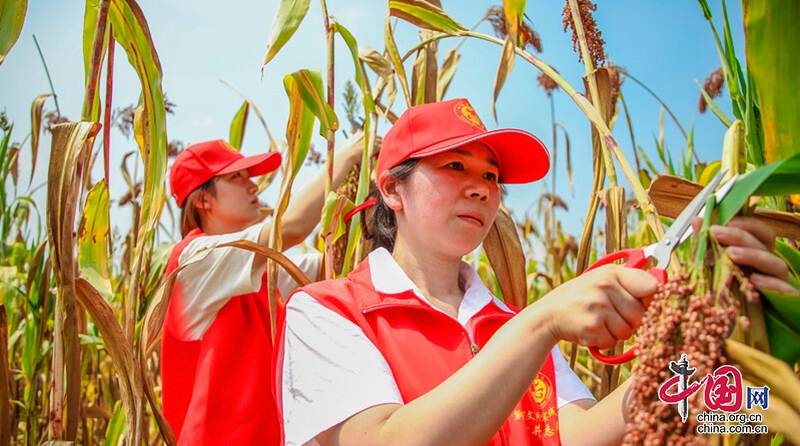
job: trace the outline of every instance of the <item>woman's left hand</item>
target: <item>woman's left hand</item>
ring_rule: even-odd
[[[727,247],[727,254],[736,264],[753,267],[756,271],[749,277],[752,284],[757,288],[789,294],[800,294],[800,291],[789,283],[789,274],[788,267],[783,259],[774,254],[776,234],[768,225],[753,218],[741,217],[732,219],[726,226],[712,225],[711,231],[719,243]]]

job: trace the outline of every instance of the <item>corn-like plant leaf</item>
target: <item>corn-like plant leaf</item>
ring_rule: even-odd
[[[105,343],[106,349],[113,362],[120,388],[120,393],[122,405],[125,415],[128,435],[138,444],[141,440],[141,434],[135,427],[138,423],[137,409],[144,397],[142,376],[137,367],[132,347],[125,336],[113,310],[96,289],[86,279],[78,278],[75,282],[76,297],[92,318]]]
[[[764,154],[766,163],[772,163],[800,152],[800,114],[794,101],[787,99],[786,92],[800,90],[800,59],[788,56],[800,54],[800,29],[796,26],[800,21],[800,6],[791,2],[779,2],[764,0],[750,0],[745,2],[744,20],[745,24],[747,65],[755,82],[764,140]]]
[[[28,380],[34,380],[35,366],[38,358],[38,354],[41,348],[38,335],[38,325],[42,321],[37,321],[32,314],[28,314],[26,318],[24,329],[24,343],[22,353],[21,363],[23,374]]]
[[[390,15],[387,14],[384,25],[384,40],[388,56],[393,65],[405,97],[407,108],[412,105],[411,97],[406,74],[402,59],[400,57],[394,37],[394,33],[391,26]],[[386,107],[387,112],[390,107]]]
[[[716,175],[718,174],[721,169],[722,165],[721,161],[714,161],[703,169],[697,177],[698,182],[701,186],[705,186],[709,184]]]
[[[781,312],[769,303],[765,305],[765,311],[764,318],[769,339],[770,353],[773,356],[789,364],[793,364],[800,363],[800,335],[797,330],[790,326],[790,322],[779,313]],[[793,305],[797,305],[796,301]]]
[[[339,23],[334,21],[331,26],[335,32],[339,33],[345,42],[350,52],[354,65],[356,84],[360,87],[362,98],[362,102],[364,110],[367,115],[375,112],[375,106],[368,79],[359,58],[359,52],[357,43],[355,39],[348,29]]]
[[[292,77],[300,96],[308,109],[319,119],[320,123],[319,134],[330,141],[330,139],[339,126],[338,118],[333,110],[327,102],[324,90],[321,73],[319,70],[312,70],[304,69],[288,75]]]
[[[31,148],[32,152],[31,171],[30,181],[32,182],[38,156],[38,146],[39,142],[42,119],[43,106],[45,101],[51,94],[47,94],[45,95],[40,95],[33,101],[31,109]]]
[[[23,26],[27,11],[27,0],[4,0],[0,6],[0,66],[7,55],[18,39]]]
[[[785,242],[780,239],[776,241],[776,254],[783,258],[786,262],[794,276],[800,278],[800,252]]]
[[[504,11],[508,25],[508,34],[512,39],[516,46],[522,47],[524,44],[521,38],[520,32],[519,32],[521,23],[525,13],[526,0],[503,0]]]
[[[498,211],[495,221],[483,242],[483,247],[494,271],[502,293],[503,300],[508,303],[521,309],[527,305],[527,277],[525,269],[525,256],[521,246],[515,223],[506,209],[502,206]]]
[[[397,90],[395,79],[393,66],[390,60],[382,55],[372,48],[364,46],[359,46],[358,51],[359,59],[367,64],[379,77],[379,81],[386,85],[388,90],[387,95],[387,108],[391,108],[394,102],[396,96]],[[378,85],[376,85],[376,90],[378,89]],[[374,92],[373,96],[378,94]]]
[[[151,233],[157,224],[165,198],[165,184],[167,152],[166,113],[164,106],[164,98],[161,86],[161,65],[151,38],[147,22],[138,4],[133,0],[111,0],[109,7],[109,22],[113,27],[114,39],[125,49],[130,64],[136,71],[142,87],[143,121],[143,143],[140,147],[143,162],[145,166],[143,198],[141,206],[140,233],[145,235]]]
[[[75,292],[74,236],[73,230],[78,199],[78,191],[82,170],[91,150],[91,144],[100,127],[100,123],[90,122],[56,124],[52,130],[52,143],[47,186],[47,220],[53,266],[60,305],[59,309],[63,326],[56,327],[53,344],[58,355],[54,360],[54,379],[57,383],[64,378],[61,374],[62,367],[66,366],[66,411],[67,415],[66,438],[74,439],[77,434],[77,420],[80,407],[80,361]],[[56,406],[51,409],[53,427],[57,431],[61,431],[61,410]],[[60,389],[56,388],[53,398],[61,400]]]
[[[125,430],[125,422],[124,413],[120,403],[118,400],[114,406],[113,415],[107,426],[105,434],[104,446],[116,446]]]
[[[740,177],[719,205],[717,219],[722,225],[731,219],[747,202],[751,195],[786,195],[800,193],[800,181],[796,181],[800,176],[800,152],[796,155],[764,166]]]
[[[438,72],[437,91],[437,100],[442,101],[451,82],[456,72],[458,66],[458,62],[460,58],[460,54],[455,48],[449,48],[441,67]]]
[[[78,252],[80,268],[80,275],[95,287],[104,299],[111,301],[113,294],[109,272],[108,243],[110,234],[109,203],[109,196],[105,181],[101,180],[90,191],[86,201],[79,230]]]
[[[492,113],[495,120],[497,122],[496,103],[497,99],[504,84],[514,65],[515,59],[515,44],[510,35],[506,38],[499,63],[497,74],[495,79],[492,106]]]
[[[267,51],[261,65],[265,65],[272,60],[293,35],[306,15],[310,4],[310,0],[282,0],[279,6],[270,28],[270,33],[268,38]]]
[[[729,128],[733,124],[733,120],[725,114],[722,110],[716,103],[708,94],[699,82],[700,81],[696,81],[703,97],[710,110],[717,116],[724,125]]]
[[[250,107],[249,103],[246,99],[235,115],[231,123],[230,130],[230,135],[229,139],[230,145],[239,150],[241,149],[241,145],[244,137],[246,125]]]
[[[331,242],[335,242],[340,237],[345,234],[346,224],[342,218],[356,206],[345,196],[338,196],[335,192],[331,192],[325,200],[325,204],[323,208],[322,217],[320,225],[320,232],[322,237],[332,236]]]
[[[322,97],[320,71],[301,70],[284,77],[284,86],[290,101],[290,115],[286,133],[288,148],[287,156],[291,163],[291,176],[297,175],[304,162],[310,146],[311,136],[315,116],[328,116],[327,113],[330,108]],[[316,81],[312,80],[312,73],[316,75]],[[316,112],[310,107],[317,106]],[[319,82],[318,87],[314,85],[315,82]],[[324,127],[321,123],[320,130]]]
[[[746,147],[744,141],[745,128],[743,121],[736,119],[724,135],[723,148],[721,162],[721,170],[726,172],[723,181],[730,180],[734,175],[746,172]]]
[[[450,34],[467,30],[464,26],[454,20],[441,9],[424,0],[389,0],[389,9],[390,15],[407,21],[418,27]]]
[[[109,38],[108,27],[108,12],[111,1],[99,1],[87,0],[85,7],[83,38],[83,50],[86,88],[83,107],[81,114],[81,120],[88,121],[99,121],[101,112],[100,97],[97,90],[100,83],[102,64],[107,51]],[[97,35],[98,31],[102,34]]]

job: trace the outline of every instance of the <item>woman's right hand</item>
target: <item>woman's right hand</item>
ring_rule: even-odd
[[[613,348],[618,341],[629,339],[636,328],[640,326],[646,309],[659,287],[658,281],[646,271],[615,265],[607,265],[585,273],[560,286],[534,304],[529,308],[537,308],[536,312],[544,312],[550,333],[556,342],[560,340],[577,343],[586,346],[596,346],[602,349]]]

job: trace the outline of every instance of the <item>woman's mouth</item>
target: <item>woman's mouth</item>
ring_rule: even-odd
[[[470,224],[475,225],[482,227],[484,224],[482,219],[480,216],[471,214],[464,214],[457,216],[461,219],[466,222]]]

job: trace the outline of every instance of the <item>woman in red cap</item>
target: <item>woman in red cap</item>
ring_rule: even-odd
[[[265,270],[266,258],[245,250],[227,247],[212,250],[200,261],[190,264],[178,273],[163,327],[161,364],[163,411],[180,445],[280,445],[281,427],[271,389],[272,339]],[[273,220],[262,220],[257,188],[250,178],[272,172],[281,165],[280,154],[273,152],[246,157],[222,140],[199,143],[188,147],[179,154],[170,170],[171,192],[181,210],[181,231],[184,238],[173,248],[167,267],[167,275],[200,250],[236,240],[267,243]],[[283,219],[283,247],[288,248],[301,242],[311,233],[319,219],[324,197],[324,171],[303,192],[295,196]],[[346,141],[335,160],[334,184],[340,183],[351,167],[362,158],[363,134],[359,132]],[[310,278],[316,277],[320,261],[319,254],[292,258]],[[280,294],[288,295],[296,285],[281,269],[277,283]]]
[[[276,394],[283,414],[285,445],[487,445],[619,444],[624,434],[624,397],[628,384],[598,404],[567,365],[555,344],[561,340],[609,348],[630,337],[646,310],[642,301],[657,291],[658,283],[648,272],[612,265],[593,270],[563,285],[519,313],[490,294],[473,269],[460,259],[480,245],[493,223],[500,201],[499,183],[525,183],[542,178],[550,167],[547,150],[535,136],[516,128],[487,131],[466,99],[416,106],[406,111],[385,136],[377,165],[378,201],[372,215],[370,235],[376,248],[346,279],[314,283],[297,291],[288,300],[276,354]],[[761,284],[773,288],[789,287],[786,265],[765,247],[775,237],[751,222],[717,231],[720,242],[739,245],[739,263],[759,266]]]

